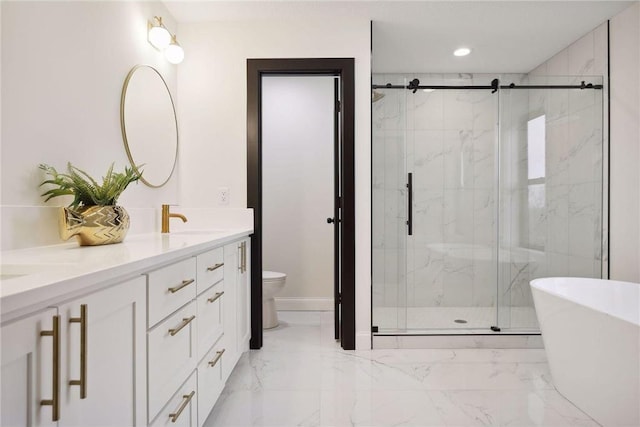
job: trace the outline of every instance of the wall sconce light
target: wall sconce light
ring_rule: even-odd
[[[178,43],[176,40],[176,36],[175,35],[171,37],[171,43],[166,47],[164,51],[165,57],[170,63],[174,64],[178,64],[182,62],[184,58],[184,51],[182,47]]]
[[[152,21],[148,21],[148,40],[151,45],[158,50],[164,52],[165,57],[171,64],[180,64],[184,58],[184,51],[177,41],[176,36],[171,34],[165,26],[162,20],[162,17],[154,16]]]

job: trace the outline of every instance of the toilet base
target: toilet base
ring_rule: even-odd
[[[267,299],[263,299],[263,329],[269,329],[277,327],[279,324],[277,316],[277,310],[276,312],[275,302],[274,298],[269,298]]]

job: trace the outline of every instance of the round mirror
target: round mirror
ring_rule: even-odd
[[[160,187],[168,181],[174,171],[177,157],[178,141],[177,119],[173,102],[169,89],[160,73],[151,66],[143,65],[137,65],[130,71],[125,80],[122,92],[121,103],[121,127],[125,148],[130,162],[137,171],[139,166],[143,173],[141,181],[151,187]]]

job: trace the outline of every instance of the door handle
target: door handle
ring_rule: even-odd
[[[412,173],[408,173],[406,186],[408,195],[407,200],[407,220],[406,222],[408,234],[410,237],[413,233],[413,211],[412,213],[413,205],[413,184]]]
[[[331,218],[327,218],[327,222],[328,224],[335,223],[339,223],[342,221],[339,219]]]

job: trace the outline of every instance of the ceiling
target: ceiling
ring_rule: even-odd
[[[237,1],[173,1],[163,2],[179,23],[221,21],[313,19],[351,18],[373,20],[373,71],[386,73],[395,72],[462,72],[485,73],[510,72],[515,73],[528,72],[634,2],[627,1],[453,1],[407,1],[399,0],[377,1],[313,1],[309,0],[289,1],[279,0]],[[472,53],[466,57],[459,58],[452,55],[454,49],[463,45],[472,48]]]

